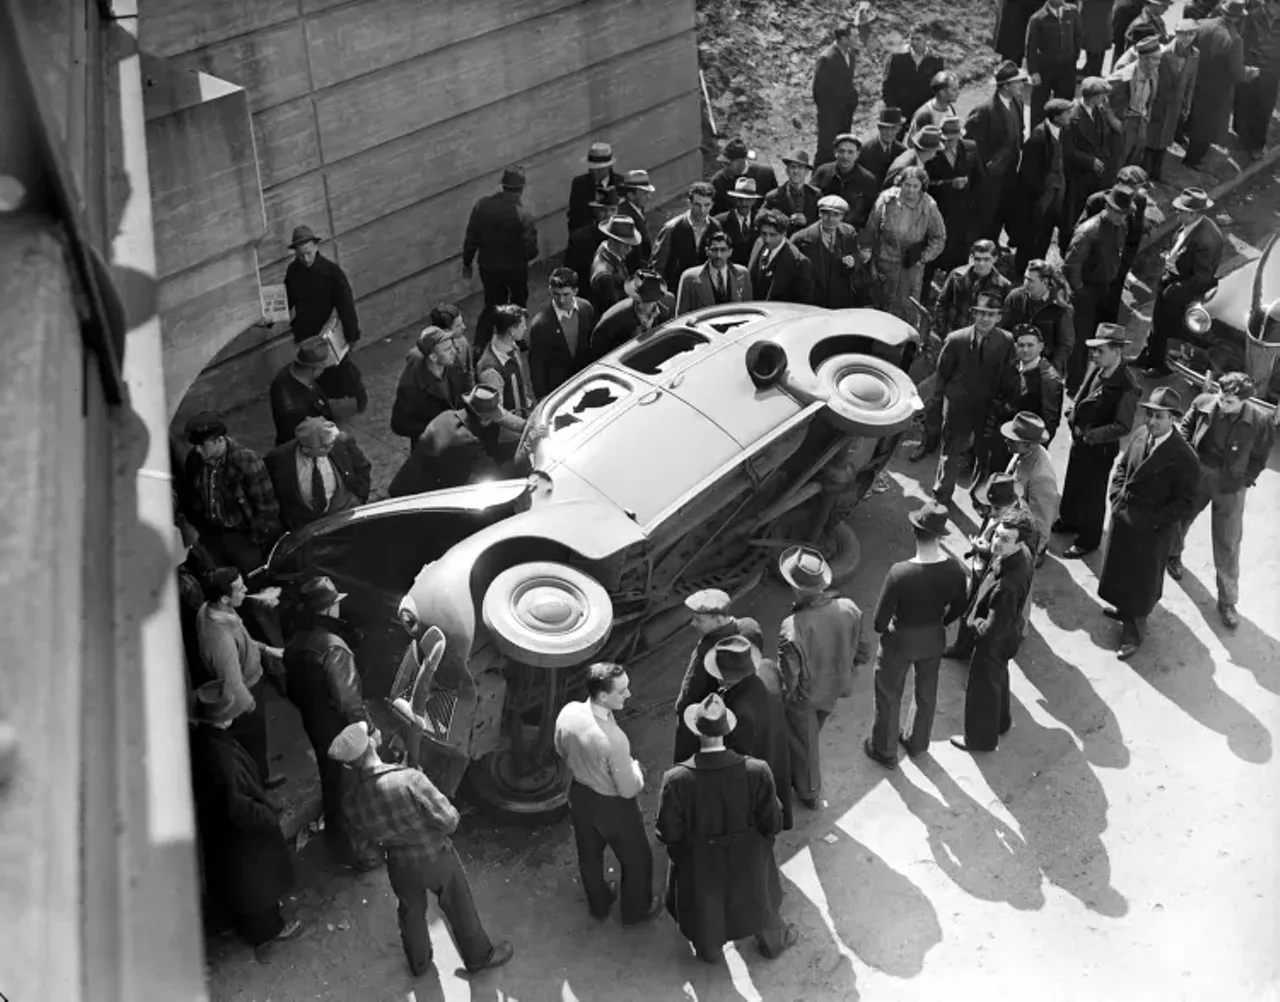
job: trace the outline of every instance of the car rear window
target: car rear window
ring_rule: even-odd
[[[634,349],[622,356],[621,361],[627,367],[647,375],[657,375],[663,372],[667,364],[674,358],[697,350],[710,343],[711,339],[706,335],[683,329],[679,329],[665,333],[640,347]]]

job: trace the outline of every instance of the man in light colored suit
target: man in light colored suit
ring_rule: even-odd
[[[1023,410],[1001,426],[1000,431],[1012,456],[1007,472],[1015,477],[1022,498],[1037,523],[1040,544],[1034,556],[1037,567],[1043,562],[1052,526],[1058,515],[1060,500],[1060,491],[1057,476],[1044,443],[1050,439],[1044,420],[1038,415]]]
[[[676,316],[701,308],[719,304],[749,301],[754,297],[747,267],[731,263],[733,248],[728,235],[721,230],[708,232],[704,242],[708,260],[706,264],[688,269],[682,274],[677,293]]]

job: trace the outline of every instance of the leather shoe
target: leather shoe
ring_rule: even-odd
[[[798,797],[799,802],[811,811],[821,811],[827,806],[827,802],[821,798],[815,797]]]
[[[1109,618],[1118,621],[1123,622],[1126,617],[1116,609],[1112,607],[1107,607],[1103,609],[1103,614]]]
[[[1064,558],[1069,559],[1078,559],[1088,555],[1096,550],[1097,546],[1086,547],[1082,547],[1074,543],[1066,549],[1063,554]]]
[[[863,744],[863,749],[868,758],[887,769],[895,769],[897,766],[897,760],[891,757],[882,755],[873,747],[870,738],[865,738]]]
[[[898,741],[903,747],[909,757],[914,758],[918,757],[919,754],[924,754],[924,751],[918,753],[913,751],[911,747],[908,735],[899,733]]]
[[[479,966],[466,968],[470,973],[474,973],[503,966],[511,960],[514,954],[514,949],[509,940],[502,940],[494,945],[487,960]]]
[[[1167,561],[1167,572],[1172,579],[1180,582],[1183,578],[1185,568],[1179,556],[1170,556]]]
[[[949,738],[950,743],[955,747],[963,751],[971,753],[976,753],[993,751],[996,749],[980,749],[969,746],[962,735],[956,735]]]
[[[617,883],[614,879],[607,881],[607,888],[609,893],[608,906],[602,913],[591,912],[594,919],[601,920],[607,919],[611,913],[612,907],[617,898]]]
[[[1139,649],[1142,644],[1138,641],[1130,639],[1122,642],[1117,652],[1118,659],[1123,660],[1127,660],[1133,656]]]
[[[1237,612],[1233,605],[1220,604],[1218,608],[1219,615],[1222,622],[1228,629],[1236,629],[1239,625],[1239,617]]]

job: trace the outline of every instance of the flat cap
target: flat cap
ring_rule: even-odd
[[[819,211],[837,211],[843,214],[847,212],[849,208],[847,201],[838,195],[827,195],[818,200],[818,207]]]
[[[1094,76],[1086,78],[1081,84],[1080,91],[1082,97],[1090,97],[1110,93],[1112,89],[1110,83],[1101,77]]]
[[[693,593],[685,599],[685,607],[695,614],[722,615],[729,615],[731,599],[727,593],[719,589],[705,589]]]
[[[333,741],[329,748],[328,753],[331,758],[339,762],[348,764],[354,762],[360,758],[368,747],[370,742],[369,727],[367,721],[359,721],[345,727]]]

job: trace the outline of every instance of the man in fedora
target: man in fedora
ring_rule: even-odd
[[[1058,517],[1061,498],[1057,476],[1045,444],[1051,437],[1041,417],[1031,412],[1021,411],[999,427],[1007,449],[1012,457],[1007,469],[1015,478],[1021,495],[1037,524],[1041,546],[1036,558],[1037,567],[1043,561],[1053,524]]]
[[[764,197],[763,207],[780,211],[788,218],[797,214],[804,216],[807,226],[817,221],[818,190],[809,182],[813,171],[808,151],[798,150],[781,158],[786,170],[787,181]]]
[[[760,197],[766,196],[777,187],[776,176],[771,168],[756,162],[756,151],[749,149],[745,141],[739,137],[727,142],[718,159],[723,166],[712,175],[710,182],[715,192],[713,211],[718,214],[731,211],[734,207],[730,197],[741,179],[750,179],[754,184],[754,193]]]
[[[1113,324],[1099,324],[1095,336],[1086,342],[1090,363],[1083,380],[1074,395],[1068,421],[1072,442],[1063,488],[1059,518],[1052,528],[1055,533],[1076,533],[1076,538],[1063,555],[1068,558],[1079,558],[1097,549],[1101,541],[1106,512],[1108,476],[1119,450],[1119,443],[1132,429],[1142,389],[1136,376],[1124,360],[1124,347],[1129,344],[1123,327]]]
[[[973,109],[966,118],[965,135],[976,144],[982,180],[974,195],[975,219],[974,234],[998,242],[1012,202],[1010,190],[1017,187],[1009,183],[1016,177],[1024,136],[1023,88],[1028,78],[1015,62],[1007,60],[997,67],[994,74],[995,90],[990,98]]]
[[[533,218],[521,202],[527,179],[524,166],[514,165],[504,170],[499,191],[482,197],[473,206],[467,225],[462,252],[462,275],[469,282],[473,274],[473,263],[478,258],[480,277],[484,293],[484,308],[478,320],[475,335],[475,350],[481,353],[487,344],[492,330],[492,311],[497,306],[509,303],[524,307],[528,299],[528,263],[538,256],[538,236]]]
[[[384,763],[378,755],[381,734],[362,719],[345,727],[328,749],[328,756],[352,770],[353,776],[344,794],[342,806],[353,838],[362,844],[375,845],[384,856],[390,885],[398,900],[397,913],[402,945],[412,976],[421,978],[433,964],[433,950],[427,921],[428,893],[435,894],[450,934],[467,971],[472,973],[503,966],[515,953],[509,940],[491,941],[478,913],[467,877],[450,837],[459,823],[459,812],[418,768]]]
[[[772,888],[781,889],[775,874],[774,840],[783,824],[773,776],[766,762],[727,749],[726,740],[736,726],[736,717],[717,693],[687,707],[681,721],[699,743],[699,752],[664,773],[656,829],[658,839],[666,846],[669,862],[664,903],[699,959],[712,965],[722,962],[724,943],[753,936],[761,953],[772,959],[798,940],[796,928],[783,923]]]
[[[568,702],[557,714],[554,735],[555,748],[573,777],[569,792],[569,809],[574,832],[581,881],[592,917],[606,919],[618,894],[615,885],[605,880],[604,855],[606,848],[612,849],[621,870],[621,919],[626,926],[653,919],[662,908],[662,898],[653,894],[653,859],[638,799],[645,783],[641,766],[631,755],[629,739],[615,718],[630,697],[629,678],[622,665],[599,661],[586,669],[586,699]]]
[[[869,33],[870,22],[861,19],[862,6],[856,11],[852,23],[839,23],[834,30],[832,43],[821,52],[815,64],[811,90],[817,113],[817,146],[814,161],[818,166],[832,160],[835,137],[850,130],[860,98],[855,85],[856,45],[854,30],[864,43]]]
[[[564,266],[589,281],[590,271],[596,252],[605,239],[605,235],[601,227],[617,214],[621,206],[621,193],[616,189],[598,189],[590,204],[593,219],[571,233],[564,254]]]
[[[503,388],[491,371],[464,398],[461,409],[443,412],[430,423],[389,485],[388,496],[397,497],[500,478],[509,465],[504,456],[499,436],[505,416],[501,405]]]
[[[294,440],[275,447],[264,459],[276,496],[285,528],[292,532],[327,515],[352,509],[367,502],[371,486],[371,464],[353,437],[340,431],[336,424],[321,417],[308,417],[297,426]]]
[[[789,739],[779,692],[774,694],[758,673],[764,661],[761,646],[744,634],[720,639],[707,655],[704,664],[706,671],[718,685],[718,692],[737,719],[737,725],[726,741],[726,746],[744,756],[760,759],[768,764],[775,779],[776,792],[781,803],[785,830],[792,828]],[[776,890],[777,899],[781,898],[780,885]]]
[[[721,228],[711,215],[716,191],[708,182],[698,181],[690,185],[687,196],[689,207],[687,211],[669,219],[659,232],[655,242],[651,268],[660,274],[668,287],[676,287],[684,271],[704,260],[703,240],[709,230]]]
[[[1110,83],[1101,77],[1088,77],[1081,83],[1079,96],[1074,102],[1061,135],[1067,187],[1063,213],[1065,230],[1059,238],[1059,246],[1070,243],[1073,228],[1089,195],[1110,185],[1120,138],[1121,124],[1109,107]]]
[[[279,446],[291,440],[298,424],[307,417],[319,417],[332,421],[334,417],[331,401],[319,384],[320,377],[331,361],[329,352],[322,344],[312,342],[296,345],[294,359],[277,372],[270,385],[269,398],[276,435],[275,445]]]
[[[906,45],[899,51],[890,55],[885,64],[882,93],[885,105],[903,109],[914,116],[917,111],[927,105],[936,93],[935,82],[944,71],[943,59],[932,50],[929,31],[921,24],[917,23],[911,28]],[[913,117],[912,131],[916,128]]]
[[[939,664],[946,647],[946,627],[963,613],[968,593],[964,568],[940,544],[947,531],[948,509],[938,504],[930,504],[908,516],[915,542],[915,556],[892,565],[886,575],[874,613],[874,628],[881,636],[874,677],[875,715],[871,733],[862,746],[868,757],[889,769],[897,766],[896,744],[902,743],[913,757],[927,752],[936,708]],[[915,667],[915,711],[910,726],[901,730],[901,706],[907,674]]]
[[[1237,88],[1258,78],[1259,67],[1246,64],[1242,31],[1250,8],[1245,0],[1221,0],[1211,16],[1200,21],[1196,44],[1199,55],[1189,114],[1185,127],[1187,137],[1183,167],[1199,171],[1211,144],[1227,145]]]
[[[1001,431],[1005,422],[1019,413],[1027,412],[1036,416],[1047,436],[1044,441],[1051,440],[1062,418],[1064,392],[1061,378],[1043,354],[1043,334],[1034,324],[1020,324],[1012,330],[1016,381],[1011,398],[998,400],[992,407],[982,437],[979,461],[983,473],[1003,471],[1008,467],[1011,455],[1008,437]]]
[[[943,145],[943,138],[940,126],[929,123],[921,126],[919,131],[909,134],[907,141],[907,149],[891,165],[886,175],[885,183],[888,188],[897,185],[903,171],[910,167],[919,167],[927,173],[927,165],[941,152]]]
[[[1143,242],[1152,227],[1164,219],[1150,197],[1149,177],[1143,168],[1130,164],[1121,167],[1117,175],[1117,187],[1129,188],[1133,197],[1133,210],[1128,214],[1125,226],[1125,238],[1121,257],[1118,277],[1113,283],[1106,298],[1098,306],[1096,312],[1098,322],[1118,322],[1125,284]],[[1108,191],[1098,191],[1089,196],[1077,224],[1092,216],[1102,213],[1107,207]]]
[[[926,304],[933,293],[933,277],[940,269],[944,275],[963,261],[971,246],[973,211],[972,197],[981,179],[975,143],[962,137],[962,120],[954,115],[943,118],[940,124],[942,143],[939,153],[927,161],[925,169],[929,179],[928,193],[934,198],[946,227],[946,243],[942,254],[927,263],[924,271],[922,287]]]
[[[631,251],[627,259],[628,268],[631,272],[648,265],[652,255],[652,241],[648,228],[647,213],[653,202],[657,190],[650,178],[649,171],[642,169],[627,171],[621,193],[622,197],[617,209],[618,213],[632,218],[641,237],[641,243]]]
[[[819,551],[807,546],[794,546],[781,553],[778,570],[793,592],[793,609],[779,627],[779,665],[786,694],[785,705],[791,740],[792,783],[800,801],[813,811],[823,808],[819,736],[838,699],[852,694],[855,667],[868,661],[867,639],[863,633],[862,612],[852,600],[831,591],[832,569]]]
[[[579,276],[570,268],[557,268],[551,272],[548,284],[549,302],[533,318],[529,325],[529,370],[535,399],[542,399],[587,365],[591,359],[590,347],[592,333],[596,324],[596,313],[591,303],[578,295]]]
[[[605,239],[597,249],[590,271],[589,284],[590,298],[598,315],[602,315],[612,306],[625,297],[625,283],[630,274],[626,264],[626,258],[631,249],[639,246],[642,239],[633,219],[629,217],[616,215],[598,227]]]
[[[1169,387],[1157,387],[1141,405],[1146,422],[1135,432],[1113,468],[1109,488],[1111,527],[1098,585],[1098,596],[1110,605],[1105,614],[1122,622],[1119,657],[1126,660],[1136,652],[1145,638],[1147,617],[1161,598],[1167,565],[1182,523],[1194,510],[1200,481],[1200,465],[1194,448],[1178,433],[1177,424],[1182,415],[1181,396]]]
[[[590,203],[595,199],[600,189],[619,190],[624,183],[624,177],[613,169],[616,162],[611,145],[606,142],[592,142],[583,161],[587,170],[572,179],[567,214],[567,230],[570,235],[589,223],[592,215]]]
[[[1184,328],[1186,310],[1193,301],[1202,298],[1218,285],[1217,270],[1221,263],[1226,241],[1217,224],[1208,214],[1214,203],[1202,188],[1187,188],[1171,203],[1178,214],[1179,230],[1172,247],[1166,254],[1152,309],[1152,318],[1147,342],[1134,364],[1160,376],[1169,374],[1166,357],[1170,337],[1180,337]]]
[[[1041,122],[1046,101],[1052,97],[1070,101],[1074,96],[1076,81],[1076,66],[1083,43],[1078,7],[1066,4],[1061,0],[1046,0],[1043,6],[1031,16],[1027,24],[1025,61],[1033,88],[1031,102],[1031,122],[1033,126]]]
[[[865,226],[880,189],[875,176],[858,162],[863,143],[852,133],[843,133],[835,138],[835,159],[818,167],[814,172],[812,183],[821,196],[836,196],[847,202],[844,221],[859,229]]]
[[[912,117],[908,133],[909,137],[914,135],[929,124],[940,128],[946,118],[957,117],[956,106],[960,91],[959,77],[953,72],[939,69],[929,80],[930,96],[917,105]]]
[[[289,246],[295,256],[286,269],[284,280],[294,342],[300,345],[318,337],[335,318],[340,325],[343,339],[349,347],[359,341],[361,333],[350,284],[344,271],[334,262],[319,253],[321,238],[306,226],[298,226],[293,232]],[[361,414],[366,409],[368,400],[361,373],[348,350],[341,360],[320,378],[324,394],[335,399],[353,397]]]
[[[786,216],[776,209],[763,209],[756,216],[755,225],[759,234],[748,260],[748,274],[755,299],[766,301],[780,301],[808,304],[813,302],[813,276],[811,263],[787,238],[788,222]]]
[[[898,138],[904,127],[903,114],[900,106],[885,105],[881,109],[877,123],[877,135],[863,145],[857,161],[876,178],[877,191],[883,187],[888,168],[905,150],[905,146]]]
[[[411,450],[432,420],[440,414],[460,407],[463,395],[469,390],[466,369],[458,363],[457,341],[452,330],[432,324],[423,329],[407,355],[404,368],[397,385],[389,424],[393,433],[408,438]]]
[[[1256,392],[1253,381],[1243,372],[1229,372],[1220,378],[1215,389],[1196,396],[1179,430],[1196,453],[1200,466],[1200,479],[1193,508],[1178,526],[1168,561],[1169,575],[1181,581],[1184,571],[1181,558],[1185,534],[1199,514],[1211,504],[1211,535],[1216,578],[1219,617],[1230,630],[1238,627],[1239,564],[1246,493],[1266,467],[1274,439],[1274,424],[1251,400]]]
[[[675,312],[675,301],[660,274],[656,271],[642,270],[629,277],[624,284],[625,298],[611,307],[600,319],[590,337],[589,354],[591,361],[599,358],[644,332],[657,328],[672,318]]]
[[[1104,210],[1098,215],[1087,219],[1075,230],[1063,262],[1063,274],[1072,293],[1075,327],[1075,339],[1064,376],[1068,391],[1073,392],[1079,387],[1086,369],[1085,346],[1096,326],[1098,309],[1107,301],[1112,284],[1120,277],[1127,230],[1127,217],[1134,208],[1133,192],[1125,187],[1117,186],[1109,192]]]
[[[711,650],[720,640],[740,634],[739,621],[732,615],[730,595],[719,589],[705,589],[693,593],[686,598],[684,604],[690,615],[690,624],[699,636],[689,660],[674,707],[677,724],[674,740],[673,762],[680,762],[692,756],[699,749],[696,738],[679,725],[686,709],[717,690],[718,682],[707,672],[706,659]]]
[[[367,847],[363,853],[353,843],[348,832],[342,806],[345,770],[327,754],[333,742],[349,724],[369,719],[363,703],[361,680],[350,643],[348,626],[341,618],[342,604],[348,595],[338,591],[330,577],[318,576],[307,580],[301,587],[302,607],[297,627],[283,650],[286,696],[296,706],[316,759],[321,785],[325,839],[331,855],[339,863],[361,869],[372,868]]]
[[[974,638],[965,690],[964,732],[949,739],[953,746],[972,753],[996,751],[1000,737],[1012,726],[1008,664],[1019,649],[1026,625],[1025,611],[1034,572],[1030,548],[1035,529],[1034,521],[1024,510],[1005,515],[996,526],[992,535],[990,563],[977,586],[964,619],[964,630]]]
[[[754,298],[747,267],[732,262],[733,246],[729,236],[723,228],[707,233],[704,244],[707,261],[704,265],[687,269],[681,277],[677,293],[675,311],[678,316],[706,306],[749,301]]]
[[[807,258],[811,266],[813,281],[813,305],[834,309],[869,305],[871,276],[867,262],[871,252],[860,246],[856,229],[845,220],[849,210],[849,204],[838,195],[824,195],[819,201],[819,221],[792,235],[791,240],[798,251]]]
[[[745,176],[736,179],[734,186],[727,194],[731,209],[714,217],[725,233],[729,236],[733,250],[731,261],[735,264],[746,266],[757,237],[755,222],[756,209],[761,197],[757,193],[756,184],[753,178]]]
[[[229,730],[241,709],[227,682],[211,681],[197,688],[195,719],[189,731],[189,744],[192,790],[206,894],[214,930],[229,925],[248,945],[258,948],[291,938],[302,928],[299,919],[284,920],[279,902],[294,885],[293,859],[280,827],[275,808],[268,798],[254,761]]]

